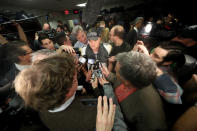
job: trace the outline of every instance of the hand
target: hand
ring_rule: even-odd
[[[156,70],[157,76],[159,76],[163,74],[163,71],[159,68],[157,66]]]
[[[38,37],[38,33],[35,33],[35,40],[38,40],[39,36]]]
[[[108,58],[109,63],[114,63],[115,61],[115,56],[110,56],[112,57]]]
[[[85,65],[82,65],[81,69],[85,76],[86,76],[88,72],[85,67]]]
[[[149,55],[149,53],[146,47],[145,47],[140,41],[138,45],[138,43],[134,46],[133,51],[134,51],[146,54],[147,55]]]
[[[76,53],[75,52],[75,51],[72,46],[63,45],[61,46],[59,47],[70,54]]]
[[[105,78],[99,78],[99,82],[103,87],[104,84],[109,83]]]
[[[92,76],[92,72],[93,71],[89,70],[86,75],[86,82],[89,82]]]
[[[144,45],[143,41],[137,40],[136,46],[137,45]]]
[[[109,110],[108,107],[107,98],[105,95],[103,98],[104,103],[102,108],[102,98],[100,95],[98,98],[97,111],[96,126],[96,131],[110,131],[112,130],[115,116],[115,111],[116,107],[113,103],[112,99],[110,97],[109,102]]]
[[[138,52],[143,53],[149,56],[149,53],[147,49],[144,45],[138,45]]]
[[[138,53],[138,45],[144,45],[143,41],[139,41],[139,39],[134,46],[133,51],[137,51]]]
[[[93,88],[94,89],[98,87],[98,80],[96,76],[95,78],[92,82],[91,84]]]
[[[78,64],[77,67],[78,72],[80,72],[83,66],[84,65]]]
[[[83,95],[87,93],[86,89],[84,88],[82,88],[82,90],[81,94]]]
[[[103,75],[107,78],[108,77],[110,73],[106,66],[102,66],[102,69],[101,70]]]
[[[14,20],[11,20],[12,24],[13,25],[17,27],[21,25]]]

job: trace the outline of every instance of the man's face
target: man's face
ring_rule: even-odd
[[[42,42],[42,47],[50,50],[55,50],[54,46],[53,41],[47,38],[48,39],[44,39],[40,42]]]
[[[150,55],[150,56],[154,62],[155,61],[157,64],[157,65],[161,65],[159,64],[163,63],[163,59],[168,53],[168,51],[164,49],[160,48],[162,47],[158,47],[154,49],[154,50]]]
[[[128,81],[122,78],[119,72],[120,72],[120,68],[121,66],[119,62],[117,62],[115,67],[116,75],[117,79],[123,83],[126,87],[131,87],[132,84]]]
[[[93,51],[98,51],[100,43],[100,38],[96,39],[98,40],[89,40],[89,45]]]
[[[31,63],[31,56],[32,50],[29,46],[25,45],[21,47],[25,52],[26,50],[26,54],[22,56],[19,57],[20,60],[23,65],[30,65]]]
[[[78,38],[76,39],[85,44],[87,43],[87,37],[84,31],[79,31],[76,38]]]

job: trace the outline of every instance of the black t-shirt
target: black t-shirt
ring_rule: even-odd
[[[118,54],[119,53],[131,51],[131,47],[128,43],[122,42],[124,43],[120,46],[115,46],[115,44],[112,45],[112,50],[110,54],[110,56],[114,56]]]

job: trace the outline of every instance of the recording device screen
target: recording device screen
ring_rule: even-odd
[[[95,62],[95,60],[93,59],[88,59],[88,64],[89,64],[93,65]]]
[[[86,58],[82,57],[79,57],[79,62],[83,64],[86,62]]]

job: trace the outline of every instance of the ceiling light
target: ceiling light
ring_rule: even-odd
[[[81,3],[83,4],[78,4],[75,6],[81,7],[85,7],[87,3]]]

